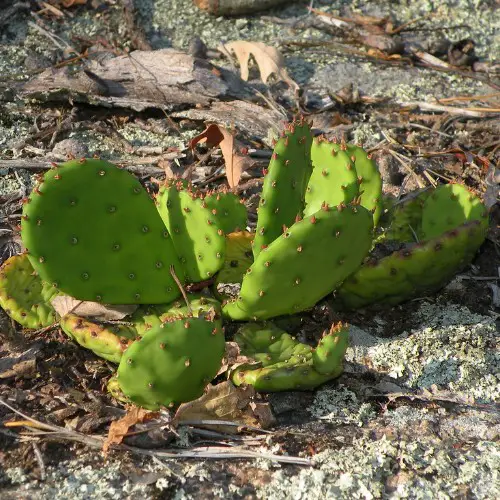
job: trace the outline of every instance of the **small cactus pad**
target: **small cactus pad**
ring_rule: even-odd
[[[119,363],[123,353],[127,348],[137,337],[137,331],[132,327],[119,324],[114,325],[102,324],[92,321],[87,318],[82,318],[73,314],[68,314],[61,318],[60,323],[62,330],[72,339],[82,346],[92,351],[98,356],[114,363]]]
[[[347,344],[347,328],[332,328],[331,333],[323,337],[315,350],[309,345],[300,343],[284,331],[270,324],[251,324],[242,326],[238,331],[234,338],[240,348],[241,354],[257,361],[258,364],[248,363],[236,366],[230,373],[230,377],[235,385],[248,384],[253,386],[256,390],[265,392],[312,389],[331,379],[335,378],[343,372],[343,360]]]
[[[33,191],[24,208],[22,220],[22,238],[32,265],[43,280],[77,299],[101,302],[110,304],[163,303],[174,299],[181,294],[168,268],[174,265],[178,278],[183,279],[183,272],[176,255],[170,236],[147,193],[136,178],[126,171],[104,161],[88,159],[79,161],[70,161],[48,171],[41,182]]]
[[[382,181],[380,173],[375,162],[371,157],[362,147],[350,144],[344,145],[340,144],[340,149],[344,149],[354,162],[359,185],[361,204],[363,206],[373,213],[374,226],[377,225],[382,212]]]
[[[304,212],[304,216],[308,216],[318,211],[324,203],[337,206],[341,203],[349,203],[358,196],[359,190],[358,178],[354,164],[347,152],[339,149],[338,144],[328,142],[317,137],[312,143],[311,152],[311,156],[313,167],[313,171],[308,184],[305,197],[306,205]]]
[[[480,222],[476,220],[463,224],[457,228],[427,242],[413,245],[380,260],[370,261],[346,280],[338,291],[338,303],[346,308],[353,309],[370,305],[394,305],[410,299],[436,291],[446,284],[459,270],[469,264],[486,237],[488,225],[486,221]]]
[[[479,198],[470,192],[465,186],[458,184],[448,184],[437,187],[425,200],[422,213],[422,222],[421,227],[422,239],[429,240],[455,228],[466,222],[474,220],[481,221],[487,218],[487,212],[484,205]]]
[[[202,395],[204,389],[217,373],[221,365],[225,347],[224,335],[220,321],[201,317],[179,319],[151,329],[140,340],[133,343],[124,354],[118,369],[118,379],[121,391],[136,404],[152,410],[196,399]]]
[[[107,384],[107,389],[111,396],[117,400],[125,404],[132,404],[131,400],[122,392],[116,374],[110,378]]]
[[[236,286],[238,291],[243,280],[244,275],[253,262],[252,243],[254,235],[250,232],[242,231],[240,232],[231,233],[226,236],[226,254],[223,266],[216,276],[214,291],[218,298],[225,300],[232,298],[231,290]]]
[[[159,305],[142,306],[136,310],[132,316],[131,320],[139,335],[142,336],[148,331],[174,319],[192,316],[197,317],[210,312],[215,313],[216,317],[220,317],[221,313],[221,304],[216,299],[199,294],[187,294],[188,300],[190,304],[192,315],[190,314],[184,299],[178,299],[172,303]]]
[[[36,329],[46,327],[56,322],[56,314],[50,302],[60,292],[50,284],[43,282],[35,272],[26,254],[9,257],[0,268],[0,305],[9,316],[24,327]]]
[[[326,207],[315,214],[296,223],[259,255],[244,277],[239,298],[224,305],[223,313],[234,320],[265,319],[284,314],[292,314],[311,308],[321,299],[331,292],[347,277],[357,269],[370,248],[372,240],[373,224],[373,215],[363,207],[352,204],[333,208]]]
[[[225,247],[224,231],[218,226],[218,221],[208,206],[189,185],[179,180],[172,180],[162,187],[157,198],[158,210],[171,235],[176,252],[185,271],[187,281],[197,282],[209,279],[222,267],[224,261]]]
[[[283,226],[290,227],[303,212],[305,191],[312,172],[312,167],[310,155],[312,136],[309,124],[302,119],[290,123],[276,144],[264,181],[258,212],[258,218],[253,250],[255,259],[263,249],[281,235]]]
[[[325,333],[313,352],[312,356],[313,366],[316,371],[323,374],[339,374],[339,369],[342,370],[344,356],[348,345],[348,327],[340,323],[332,325],[330,331]]]
[[[243,200],[233,193],[224,191],[208,194],[204,199],[205,203],[216,219],[218,227],[226,234],[233,232],[245,230],[247,223],[247,210]]]

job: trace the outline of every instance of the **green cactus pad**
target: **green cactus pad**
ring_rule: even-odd
[[[9,258],[0,268],[0,305],[9,316],[24,327],[36,329],[46,327],[56,322],[56,314],[50,302],[60,292],[51,285],[42,281],[35,272],[26,254],[21,254]]]
[[[222,267],[224,261],[225,247],[224,231],[218,226],[218,220],[212,213],[207,204],[188,186],[182,181],[172,180],[161,188],[157,200],[158,210],[171,235],[175,249],[185,271],[186,280],[197,282],[209,279]]]
[[[201,317],[177,320],[151,329],[140,340],[133,343],[124,354],[118,368],[118,379],[120,387],[124,394],[137,404],[151,410],[193,400],[201,396],[204,389],[217,373],[220,368],[225,348],[225,341],[220,321]]]
[[[241,284],[245,273],[251,266],[253,262],[252,243],[254,235],[250,232],[243,231],[239,232],[231,233],[226,236],[226,255],[223,267],[217,274],[214,286],[214,292],[219,299],[226,300],[233,298],[228,288]]]
[[[63,331],[72,339],[82,346],[92,351],[98,356],[114,363],[119,363],[123,353],[127,348],[138,336],[137,332],[133,327],[121,324],[111,325],[106,325],[72,314],[68,314],[60,319],[60,325]]]
[[[484,220],[486,216],[486,210],[480,199],[470,192],[465,186],[458,184],[448,184],[437,187],[425,200],[422,213],[421,234],[423,240],[429,240],[458,227],[462,224],[466,222],[475,220],[480,221]]]
[[[256,390],[265,392],[312,389],[340,375],[343,370],[343,360],[347,344],[348,336],[346,327],[339,328],[333,327],[330,334],[324,336],[315,350],[309,345],[300,343],[283,330],[269,324],[252,324],[242,326],[235,336],[235,340],[239,346],[241,354],[255,360],[257,363],[246,363],[238,366],[230,372],[230,377],[235,385],[248,384],[253,386]]]
[[[276,144],[274,150],[264,182],[258,210],[258,218],[253,250],[255,259],[260,254],[261,250],[272,243],[283,231],[283,226],[290,227],[303,212],[305,191],[312,172],[312,167],[310,155],[312,138],[309,124],[302,119],[291,123]]]
[[[344,145],[341,144],[340,149],[345,148],[345,152],[349,155],[354,162],[358,179],[361,204],[363,206],[373,213],[374,226],[377,225],[382,212],[382,181],[381,176],[376,164],[362,147],[350,144]]]
[[[143,336],[146,332],[171,320],[189,316],[190,314],[184,299],[179,299],[171,303],[159,305],[142,306],[136,310],[132,316],[131,320],[139,335]],[[199,294],[187,294],[193,316],[197,317],[204,314],[208,314],[212,310],[219,318],[221,314],[221,304],[216,299]]]
[[[487,222],[472,221],[427,242],[410,246],[378,261],[372,261],[362,266],[357,272],[347,279],[338,291],[338,303],[344,307],[352,309],[374,304],[381,305],[394,305],[418,296],[426,295],[440,289],[462,268],[468,265],[485,239],[488,226]]]
[[[245,230],[247,223],[247,209],[242,200],[232,192],[222,191],[208,194],[204,199],[205,203],[216,219],[218,227],[222,229],[225,234]]]
[[[305,197],[306,205],[304,212],[304,216],[308,216],[318,211],[325,202],[330,206],[335,206],[341,203],[349,203],[357,197],[359,192],[359,186],[355,167],[353,162],[347,152],[339,149],[338,144],[325,141],[318,138],[313,141],[311,149],[311,156],[313,167],[313,171],[308,184]]]
[[[314,215],[296,223],[281,237],[276,240],[265,250],[261,252],[244,278],[238,299],[227,303],[222,310],[224,314],[234,320],[265,319],[284,314],[291,314],[302,311],[314,306],[317,302],[335,289],[343,280],[357,269],[370,248],[372,239],[373,221],[372,214],[363,207],[354,205],[322,209]]]
[[[22,220],[22,238],[33,266],[43,280],[53,284],[57,288],[78,299],[114,304],[151,303],[169,302],[179,296],[180,292],[170,273],[169,266],[174,265],[178,278],[183,279],[183,272],[174,250],[170,236],[147,193],[135,177],[126,171],[104,161],[88,159],[79,161],[70,161],[48,171],[45,175],[41,184],[35,188],[24,208]]]

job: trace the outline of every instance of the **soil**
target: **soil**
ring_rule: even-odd
[[[301,110],[311,113],[316,133],[363,143],[375,153],[383,177],[385,193],[400,196],[444,179],[462,182],[483,195],[486,190],[486,169],[500,158],[500,107],[498,69],[500,11],[496,1],[396,2],[316,1],[314,7],[334,16],[392,16],[397,26],[417,20],[406,36],[429,52],[437,42],[473,39],[477,58],[488,70],[474,72],[471,65],[448,71],[425,68],[406,57],[388,59],[351,42],[314,21],[303,1],[252,15],[219,18],[199,11],[190,0],[152,0],[136,3],[136,13],[115,1],[89,0],[65,9],[63,1],[51,1],[54,12],[27,1],[10,12],[10,2],[0,2],[0,233],[1,261],[21,249],[15,227],[19,221],[21,200],[32,189],[38,170],[14,163],[23,159],[36,165],[83,153],[137,166],[143,184],[155,190],[144,164],[160,178],[166,166],[177,174],[196,163],[191,172],[194,183],[211,188],[224,182],[222,156],[217,152],[195,158],[185,145],[204,128],[203,118],[193,117],[200,109],[181,106],[169,115],[163,105],[140,111],[41,95],[36,99],[22,95],[19,86],[78,54],[85,55],[68,66],[77,75],[91,59],[101,61],[136,50],[174,48],[188,52],[196,35],[207,45],[210,63],[237,74],[238,70],[215,50],[219,44],[240,39],[260,41],[281,48],[290,76],[299,84]],[[499,498],[500,360],[498,345],[500,302],[496,298],[499,272],[500,210],[492,206],[489,236],[471,265],[437,293],[382,310],[337,311],[331,298],[323,301],[311,311],[286,320],[288,329],[303,341],[314,343],[334,319],[353,325],[344,374],[314,391],[265,394],[277,421],[255,452],[310,459],[310,466],[282,463],[267,459],[179,459],[151,457],[114,448],[106,457],[100,449],[58,437],[35,436],[36,428],[15,424],[24,418],[0,404],[0,498],[110,498],[297,498]],[[30,418],[96,437],[106,437],[110,423],[124,415],[124,406],[107,394],[105,387],[115,367],[71,342],[56,328],[37,332],[23,331],[0,310],[0,399]],[[254,66],[249,84],[266,98],[251,99],[266,113],[294,114],[297,96],[282,82],[262,83]],[[256,138],[254,128],[237,136],[253,152],[259,167],[266,164],[273,130]],[[219,446],[219,440],[200,435],[188,427],[168,442],[168,449],[189,450],[198,445]],[[244,174],[243,182],[251,185],[242,192],[251,207],[259,192],[251,182],[260,176],[255,168]],[[3,377],[5,359],[23,354],[28,361],[13,375]],[[409,102],[456,107],[455,113],[402,105]],[[462,110],[494,109],[474,118]],[[152,450],[159,444],[146,440],[142,448]],[[244,434],[261,438],[259,432]],[[235,328],[227,328],[228,339]]]

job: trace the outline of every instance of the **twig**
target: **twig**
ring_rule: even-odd
[[[449,106],[445,106],[431,103],[416,101],[405,102],[401,101],[396,101],[396,104],[402,107],[415,108],[419,108],[423,110],[438,112],[448,113],[452,115],[463,116],[474,118],[482,118],[496,114],[500,114],[500,108],[462,108]]]
[[[36,460],[37,460],[40,470],[40,477],[41,481],[45,481],[46,477],[46,470],[42,455],[40,450],[36,442],[31,442],[32,446]]]
[[[80,56],[79,52],[77,51],[71,46],[66,42],[56,35],[49,32],[45,29],[32,21],[29,20],[27,24],[49,39],[60,49],[64,51],[68,51],[68,50],[72,52],[78,56]],[[36,18],[39,17],[35,13],[31,12],[32,16]]]
[[[172,276],[182,294],[187,306],[188,311],[190,315],[193,315],[193,312],[185,290],[182,284],[176,274],[175,269],[173,264],[171,264],[169,269]]]

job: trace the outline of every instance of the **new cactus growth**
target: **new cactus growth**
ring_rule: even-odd
[[[210,314],[203,317],[184,318],[165,323],[146,332],[140,341],[133,342],[123,356],[118,369],[118,380],[120,388],[127,397],[136,404],[153,410],[192,400],[201,396],[204,389],[217,373],[221,365],[225,344],[221,323]]]
[[[241,327],[234,337],[240,348],[240,353],[255,360],[258,364],[250,363],[237,366],[230,374],[231,379],[235,385],[248,384],[254,386],[256,390],[268,392],[290,390],[302,390],[314,388],[340,375],[343,370],[343,360],[348,341],[348,328],[342,325],[333,325],[330,331],[326,332],[315,349],[308,345],[300,343],[283,330],[268,324],[250,324]]]
[[[226,300],[232,298],[238,295],[244,275],[251,266],[253,262],[252,243],[254,236],[252,233],[243,231],[228,234],[226,238],[226,257],[222,268],[218,273],[215,280],[214,292],[219,299]]]
[[[415,237],[419,239],[419,243],[412,243],[386,257],[379,259],[371,258],[348,279],[338,291],[338,302],[345,307],[356,308],[372,304],[394,305],[419,295],[436,291],[454,276],[458,270],[469,264],[486,237],[488,226],[488,217],[484,205],[462,185],[445,185],[439,187],[432,193],[424,193],[425,201],[419,204],[419,200],[411,200],[411,210],[402,213],[412,213],[414,228],[408,236],[413,242]],[[422,206],[420,222],[413,216]],[[399,225],[396,232],[399,236],[406,234]]]
[[[233,193],[224,190],[219,192],[209,193],[204,199],[206,206],[216,218],[218,227],[226,234],[245,230],[247,223],[247,210],[242,199]]]
[[[287,127],[275,145],[268,171],[265,177],[258,212],[258,219],[253,249],[255,259],[263,249],[281,235],[283,226],[289,227],[293,224],[297,217],[301,217],[305,200],[305,191],[312,172],[311,151],[312,136],[309,124],[302,119],[293,122]]]
[[[42,281],[33,268],[26,254],[10,257],[0,268],[0,305],[9,316],[24,327],[36,329],[51,325],[56,322],[56,314],[50,302],[59,292],[51,285]]]
[[[174,249],[170,236],[146,191],[133,175],[107,162],[90,160],[70,161],[48,171],[24,205],[21,234],[31,263],[42,279],[75,298],[112,304],[163,303],[174,299],[181,294],[169,270],[172,264],[179,278],[183,280],[183,272]]]
[[[73,314],[68,314],[60,319],[60,325],[63,331],[72,339],[82,346],[92,351],[98,356],[114,363],[119,363],[123,353],[127,348],[138,336],[137,332],[133,327],[119,324],[111,325],[101,324],[86,318],[82,318]]]
[[[336,288],[343,280],[357,269],[370,248],[372,239],[373,221],[372,214],[363,207],[353,204],[331,208],[325,205],[319,212],[296,223],[260,253],[244,278],[240,293],[237,299],[227,303],[223,309],[224,314],[235,320],[265,319],[284,314],[293,314],[312,307],[321,299]]]
[[[185,275],[188,281],[197,282],[209,279],[222,267],[224,261],[225,247],[224,232],[218,224],[218,218],[213,214],[214,209],[210,210],[204,200],[202,200],[189,184],[179,180],[173,180],[168,182],[161,189],[157,198],[158,210],[165,224],[171,235],[176,252],[185,271]]]

